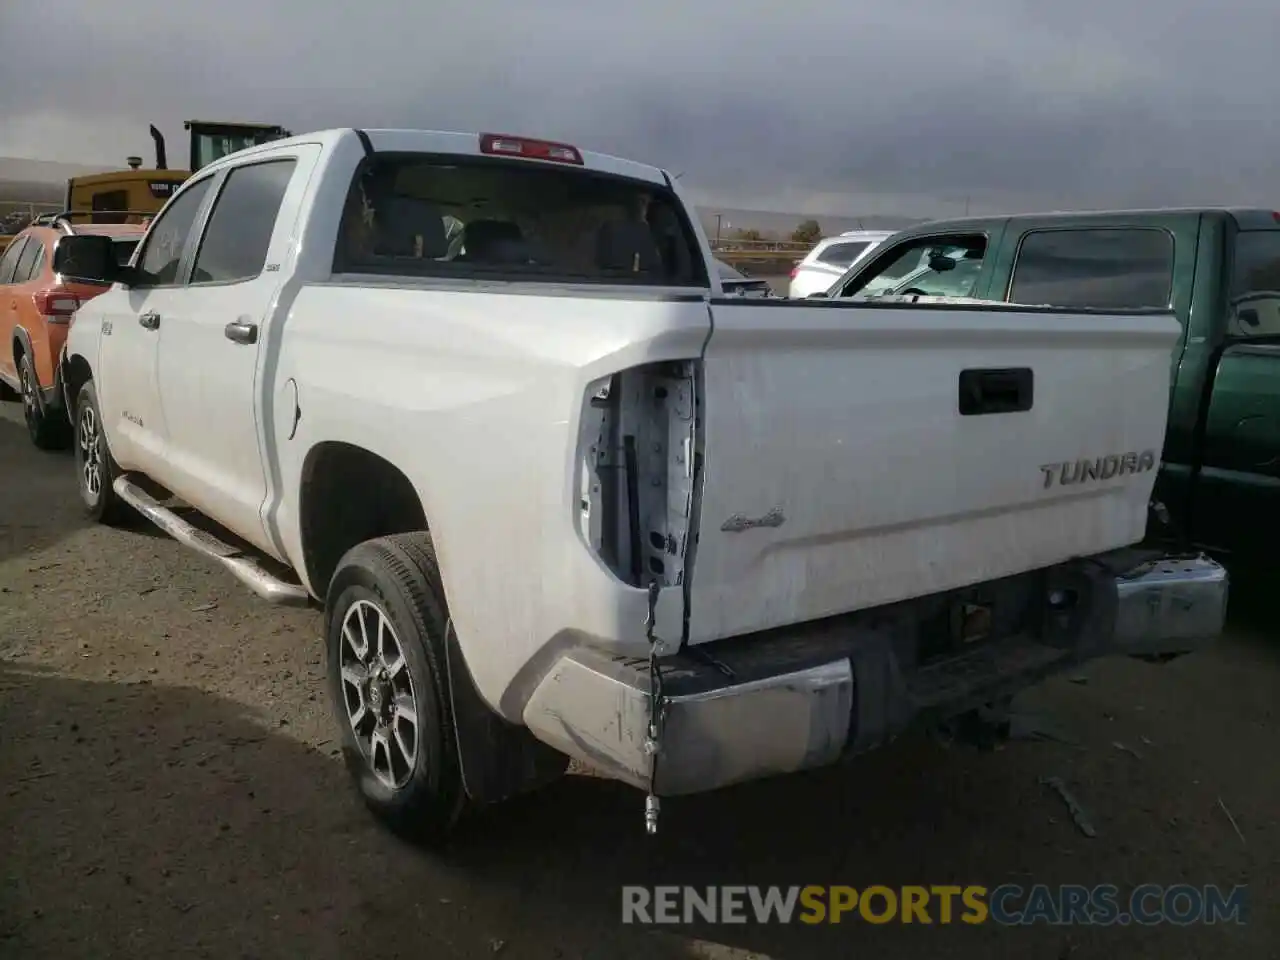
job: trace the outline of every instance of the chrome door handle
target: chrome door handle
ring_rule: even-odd
[[[233,342],[240,344],[252,344],[257,342],[258,328],[256,324],[240,321],[227,323],[224,332],[225,336]]]
[[[144,328],[150,330],[157,330],[160,324],[160,315],[153,311],[141,314],[138,319],[139,324]]]

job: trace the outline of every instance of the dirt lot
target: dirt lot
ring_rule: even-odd
[[[1268,619],[1241,606],[1231,637],[1213,652],[1161,666],[1115,661],[1038,689],[1027,703],[1076,743],[1021,739],[988,754],[911,737],[843,768],[665,804],[662,834],[645,837],[639,794],[581,774],[476,820],[447,856],[426,854],[381,833],[354,799],[338,762],[324,699],[317,613],[268,608],[208,563],[146,529],[115,531],[88,526],[80,517],[69,457],[35,452],[5,403],[0,430],[0,956],[65,958],[118,956],[536,958],[801,957],[1009,958],[1280,957],[1280,826],[1277,822],[1280,638]],[[655,883],[902,883],[1250,883],[1252,910],[1247,926],[1066,928],[871,926],[856,920],[832,927],[725,926],[655,932],[619,924],[620,884]],[[1037,782],[1046,773],[1061,776],[1088,809],[1098,836],[1083,837],[1057,796]]]

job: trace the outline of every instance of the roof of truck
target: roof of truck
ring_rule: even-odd
[[[481,139],[496,133],[384,128],[333,128],[298,135],[247,148],[208,164],[201,172],[213,169],[229,161],[233,163],[254,153],[271,151],[297,144],[318,144],[328,149],[346,138],[358,136],[360,131],[368,136],[376,152],[416,152],[454,154],[462,156],[482,156]],[[577,145],[531,134],[497,134],[515,140],[540,141],[573,147],[581,155],[584,169],[643,180],[665,187],[671,180],[664,170],[658,167],[603,153],[585,150]],[[527,158],[527,162],[559,167],[566,164]]]
[[[942,226],[948,229],[981,228],[996,222],[1035,220],[1047,220],[1068,223],[1075,221],[1116,221],[1137,220],[1171,216],[1196,216],[1214,214],[1234,219],[1241,228],[1252,229],[1274,228],[1280,225],[1280,212],[1264,208],[1218,206],[1200,206],[1196,207],[1160,207],[1144,208],[1030,212],[943,219],[924,222],[902,229],[901,234],[931,232]]]

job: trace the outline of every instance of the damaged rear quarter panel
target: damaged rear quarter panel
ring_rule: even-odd
[[[431,530],[459,643],[483,698],[509,719],[518,722],[524,701],[559,649],[587,639],[623,653],[644,653],[645,590],[624,586],[587,548],[577,521],[578,423],[587,384],[616,371],[655,361],[699,357],[709,330],[709,314],[704,298],[630,289],[564,290],[506,285],[456,287],[352,278],[303,288],[284,325],[276,383],[296,379],[302,415],[294,437],[278,436],[267,447],[279,451],[282,493],[267,512],[276,519],[289,556],[300,569],[303,554],[298,524],[299,483],[306,452],[322,441],[340,441],[360,446],[396,465],[415,485]],[[678,636],[684,607],[675,589],[666,591],[659,611],[664,632]]]

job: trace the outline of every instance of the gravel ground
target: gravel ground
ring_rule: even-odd
[[[1033,691],[1026,704],[1076,743],[1018,739],[988,754],[911,737],[845,767],[666,803],[661,835],[645,837],[638,793],[584,774],[479,817],[445,856],[417,850],[382,833],[354,798],[334,750],[334,728],[325,704],[317,612],[273,609],[249,595],[217,568],[144,526],[122,532],[89,526],[80,516],[69,457],[31,449],[9,403],[2,405],[0,438],[0,957],[59,958],[155,955],[306,958],[359,957],[846,958],[868,949],[881,956],[913,958],[1280,957],[1277,699],[1280,683],[1278,632],[1252,601],[1239,604],[1231,634],[1216,650],[1161,666],[1112,661]],[[1064,928],[873,926],[857,921],[819,928],[747,925],[649,930],[619,923],[620,885],[656,883],[1086,883],[1248,883],[1253,907],[1247,926]],[[1041,775],[1060,775],[1090,811],[1097,838],[1079,833],[1059,798],[1037,782]]]

